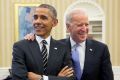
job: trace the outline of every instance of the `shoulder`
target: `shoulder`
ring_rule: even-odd
[[[92,48],[96,55],[98,55],[104,57],[104,58],[109,56],[110,54],[108,47],[106,44],[95,40],[87,40],[87,44],[86,42],[87,46],[87,47]]]
[[[63,41],[59,40],[52,39],[52,43],[53,43],[59,46],[64,46],[65,44]]]
[[[52,45],[53,45],[61,49],[66,49],[67,47],[67,43],[66,45],[65,41],[57,40],[52,39],[51,44]]]
[[[66,44],[66,45],[70,45],[70,39],[68,38],[59,40],[60,42]]]
[[[15,45],[26,44],[30,41],[27,40],[20,40],[14,43]]]
[[[88,39],[86,40],[93,43],[91,44],[98,45],[106,46],[106,44],[102,42],[95,40]]]
[[[23,39],[23,40],[18,41],[13,44],[13,46],[18,46],[25,47],[30,45],[28,44],[35,42],[37,40],[31,41],[32,40],[27,40]]]
[[[108,47],[105,43],[95,40],[87,39],[86,44],[91,44],[93,46],[97,48],[107,48]]]

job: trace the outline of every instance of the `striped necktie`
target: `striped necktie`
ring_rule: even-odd
[[[76,78],[76,80],[80,80],[81,78],[81,68],[80,64],[79,53],[77,49],[77,47],[80,45],[76,44],[73,48],[72,53],[71,51],[72,55],[73,67],[75,72]]]
[[[45,44],[46,44],[48,43],[44,40],[42,40],[42,50],[41,50],[43,62],[44,74],[46,72],[47,62],[48,61],[47,56],[48,52],[47,54],[47,49]]]

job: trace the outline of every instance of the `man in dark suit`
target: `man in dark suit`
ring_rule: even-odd
[[[55,9],[51,5],[45,4],[41,4],[40,6],[35,9],[33,24],[35,31],[35,38],[33,41],[23,40],[16,42],[13,47],[13,51],[12,68],[12,79],[15,80],[52,80],[73,80],[73,72],[72,68],[67,68],[72,66],[71,65],[70,55],[65,44],[62,43],[53,39],[50,35],[51,29],[56,26],[58,22],[57,19],[57,14]],[[62,75],[64,74],[65,76],[63,77]],[[62,68],[62,72],[61,70]]]
[[[61,40],[61,41],[66,43],[71,51],[72,53],[72,48],[73,50],[75,44],[79,44],[81,46],[77,47],[79,54],[79,58],[81,70],[81,75],[80,80],[113,80],[113,75],[112,68],[111,64],[109,51],[107,46],[106,45],[102,43],[91,39],[87,39],[89,30],[89,24],[88,15],[87,15],[85,10],[80,8],[77,8],[73,9],[69,12],[68,13],[66,16],[66,23],[67,29],[70,33],[70,38],[63,40]],[[79,80],[78,78],[77,80]]]
[[[76,80],[113,80],[113,76],[112,67],[110,59],[110,54],[107,45],[105,45],[105,44],[92,39],[88,39],[89,26],[88,15],[87,15],[85,10],[80,8],[75,8],[68,12],[66,16],[66,23],[67,29],[70,33],[70,37],[67,39],[60,40],[60,42],[66,43],[69,51],[70,51],[72,56],[74,48],[74,47],[77,43],[76,51],[77,50],[79,54],[79,58],[78,60],[80,69],[79,71],[79,75],[77,78],[77,73],[78,69],[76,72],[75,68],[74,68],[76,75]],[[31,35],[27,35],[26,37],[29,41],[29,39],[33,39],[35,38]],[[75,65],[76,61],[75,63],[73,59],[73,65]]]

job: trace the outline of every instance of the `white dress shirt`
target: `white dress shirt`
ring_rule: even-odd
[[[42,50],[42,40],[46,40],[47,44],[45,44],[47,49],[47,54],[48,52],[47,57],[48,59],[49,53],[50,44],[51,36],[49,36],[45,39],[42,38],[42,37],[35,35],[36,37],[36,41],[38,42],[40,50]],[[43,80],[48,80],[48,76],[43,75]]]
[[[45,39],[44,39],[41,37],[36,35],[36,41],[38,42],[40,49],[41,52],[42,48],[42,40],[44,40],[48,43],[46,45],[45,43],[47,50],[47,54],[48,52],[47,58],[49,56],[49,52],[50,44],[51,36],[49,36]]]
[[[77,47],[77,49],[79,53],[79,58],[81,69],[82,73],[83,71],[85,59],[85,52],[86,44],[85,46],[86,41],[85,41],[81,43],[78,43],[80,46]],[[70,36],[71,49],[73,50],[73,48],[76,43]]]

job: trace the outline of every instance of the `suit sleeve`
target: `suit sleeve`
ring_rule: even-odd
[[[100,80],[114,80],[113,75],[112,67],[110,59],[110,54],[107,46],[105,46],[104,51],[102,58],[102,71],[101,69],[102,73],[101,71],[101,77],[102,79]]]
[[[19,45],[15,43],[13,47],[13,51],[12,55],[13,53],[12,66],[12,76],[13,80],[28,80],[27,77],[27,69],[25,63],[25,59],[24,52],[20,47]]]

